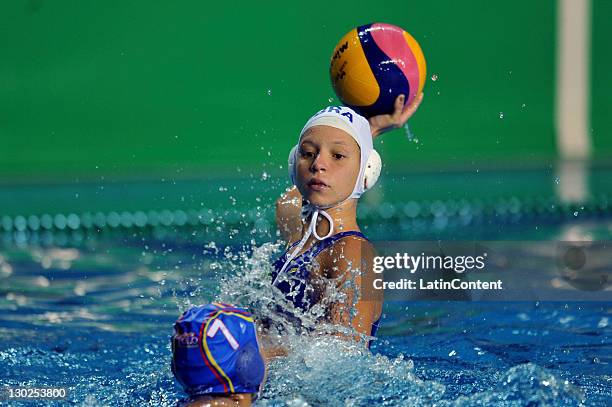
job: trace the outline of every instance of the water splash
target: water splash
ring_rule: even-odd
[[[452,405],[457,407],[500,405],[504,406],[525,405],[555,406],[566,405],[570,406],[581,405],[586,399],[583,391],[566,380],[559,379],[549,371],[532,363],[528,363],[510,368],[502,374],[497,384],[493,389],[468,396],[460,397],[452,403],[446,401],[440,405],[448,406]]]
[[[408,123],[406,122],[403,127],[404,129],[405,134],[408,141],[418,143],[418,139],[416,139],[410,128]]]
[[[344,288],[352,283],[349,278],[345,286],[338,286],[332,282],[326,285],[326,289],[322,296],[322,300],[307,310],[298,309],[287,299],[283,293],[270,284],[272,273],[272,265],[271,260],[279,255],[281,242],[275,243],[266,243],[258,247],[253,247],[250,255],[248,251],[242,251],[235,256],[222,267],[225,271],[219,274],[219,301],[237,304],[247,307],[254,313],[258,320],[263,321],[271,330],[272,334],[281,333],[285,336],[285,342],[289,344],[301,337],[306,332],[310,332],[315,336],[325,334],[335,334],[340,333],[354,336],[355,332],[344,327],[327,324],[322,322],[329,304],[333,302],[343,302],[345,298]],[[300,280],[282,273],[278,281],[298,281],[306,285],[306,292],[314,293],[317,289],[314,282]],[[227,270],[236,270],[231,275],[227,275]],[[231,257],[226,254],[226,260]],[[317,267],[315,262],[312,267]],[[361,346],[365,347],[365,342]]]
[[[444,396],[445,386],[434,381],[423,381],[415,375],[413,362],[401,356],[393,359],[380,355],[374,355],[354,343],[328,336],[314,339],[299,338],[295,341],[288,357],[275,360],[270,366],[270,373],[262,401],[263,405],[275,405],[280,401],[300,400],[301,405],[314,406],[320,405],[339,406],[398,405],[416,405],[431,404],[431,400],[439,400]]]

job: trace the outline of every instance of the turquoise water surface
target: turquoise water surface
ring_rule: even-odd
[[[185,396],[170,374],[170,340],[173,322],[186,307],[218,299],[251,307],[256,314],[265,317],[278,295],[269,286],[270,262],[283,250],[272,225],[271,209],[264,206],[246,212],[214,209],[107,212],[42,216],[11,216],[3,218],[0,248],[0,386],[63,386],[69,388],[69,405],[174,405]],[[370,354],[357,344],[327,337],[286,333],[291,354],[270,364],[267,384],[258,405],[298,406],[437,405],[443,406],[504,405],[609,405],[612,401],[612,327],[612,301],[608,279],[592,301],[386,301],[381,329]],[[366,202],[360,208],[363,229],[371,240],[560,240],[610,241],[612,225],[606,200],[579,208],[567,207],[540,197],[530,199],[508,196],[499,198],[432,199],[374,204]],[[554,272],[543,267],[539,274],[543,281]],[[609,276],[610,264],[606,264],[602,276]]]

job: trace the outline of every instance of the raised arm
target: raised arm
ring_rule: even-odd
[[[371,117],[369,121],[373,138],[375,138],[384,133],[391,130],[402,127],[407,121],[417,110],[423,99],[423,93],[420,93],[413,101],[410,105],[404,107],[405,97],[404,95],[400,95],[396,98],[394,106],[394,112],[391,114],[385,114]]]

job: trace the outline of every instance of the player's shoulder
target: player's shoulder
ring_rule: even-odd
[[[332,249],[335,246],[342,249],[347,250],[352,253],[354,252],[359,253],[366,253],[374,251],[374,247],[371,241],[366,238],[362,233],[349,234],[338,238],[334,245],[332,245]]]
[[[362,269],[372,263],[372,259],[375,255],[375,250],[373,244],[367,239],[362,236],[354,234],[343,236],[336,241],[322,252],[320,256],[320,261],[327,271],[328,270],[327,274],[331,277],[336,276],[344,270],[353,269]]]

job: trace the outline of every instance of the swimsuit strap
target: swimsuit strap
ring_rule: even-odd
[[[298,245],[299,241],[299,240],[290,245],[290,246],[286,248],[282,255],[278,258],[277,262],[281,261],[284,263],[289,255],[290,251],[296,246]],[[302,256],[300,255],[296,256],[298,257]]]
[[[296,257],[297,258],[308,255],[312,258],[316,257],[320,252],[326,249],[332,245],[338,240],[347,236],[356,236],[362,238],[367,241],[370,241],[361,232],[357,231],[344,231],[320,241],[310,248]],[[298,240],[290,245],[279,259],[280,262],[281,258],[284,262],[289,253],[299,242]]]

